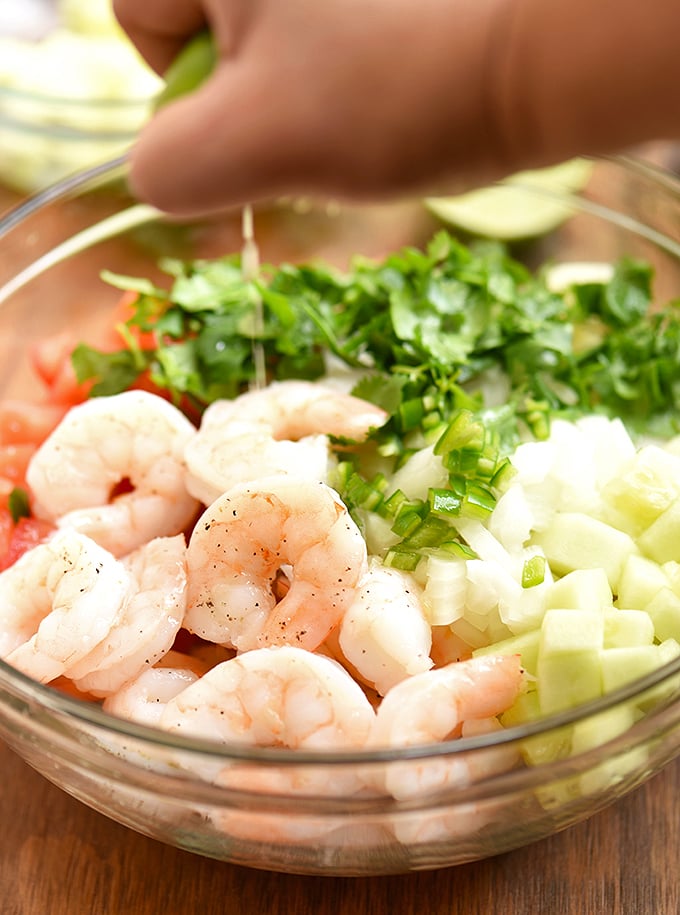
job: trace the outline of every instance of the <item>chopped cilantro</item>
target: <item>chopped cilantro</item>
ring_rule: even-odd
[[[108,283],[137,293],[133,315],[120,330],[123,344],[119,352],[100,352],[81,344],[72,355],[78,380],[93,380],[92,395],[112,394],[127,388],[143,373],[175,399],[202,408],[216,399],[235,397],[254,380],[254,342],[263,350],[269,379],[316,379],[325,374],[329,354],[360,374],[353,393],[386,409],[390,419],[372,437],[378,455],[399,467],[415,449],[434,443],[449,474],[449,488],[418,504],[401,505],[385,488],[384,478],[363,472],[351,450],[335,483],[359,522],[362,511],[374,511],[388,518],[400,540],[391,551],[392,561],[406,568],[433,547],[464,551],[455,529],[456,513],[482,517],[493,508],[499,485],[508,475],[507,457],[523,435],[547,438],[552,417],[599,411],[669,436],[680,429],[680,302],[672,302],[662,310],[652,309],[652,271],[650,265],[624,257],[608,282],[579,284],[559,294],[550,290],[543,271],[533,274],[495,242],[466,246],[446,232],[439,232],[424,250],[407,247],[376,262],[357,257],[346,273],[314,264],[264,266],[256,283],[244,278],[238,256],[190,262],[166,259],[159,264],[170,280],[165,290],[144,279],[103,274]],[[494,374],[506,380],[500,407],[486,402],[483,392]],[[143,350],[137,341],[151,330],[156,346]],[[258,302],[262,306],[263,321],[255,320]]]
[[[22,487],[14,487],[9,494],[8,501],[8,508],[13,521],[15,524],[23,517],[30,517],[31,514],[28,494]]]

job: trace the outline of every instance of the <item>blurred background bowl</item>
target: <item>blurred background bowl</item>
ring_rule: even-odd
[[[32,193],[53,183],[67,175],[108,160],[126,151],[149,116],[152,102],[162,83],[149,69],[114,21],[110,0],[3,0],[0,16],[0,182],[19,193]]]

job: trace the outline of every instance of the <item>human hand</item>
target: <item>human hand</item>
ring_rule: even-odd
[[[132,182],[139,195],[174,213],[202,212],[282,194],[299,193],[345,198],[375,198],[411,192],[455,176],[462,183],[481,174],[494,177],[511,169],[499,140],[491,104],[493,71],[485,61],[493,40],[490,16],[496,2],[432,0],[325,0],[322,4],[308,0],[252,0],[204,0],[203,4],[189,0],[117,0],[116,14],[150,64],[162,74],[189,36],[208,23],[217,44],[220,60],[211,78],[198,91],[167,106],[155,116],[132,153]]]
[[[550,164],[573,155],[614,151],[630,143],[659,137],[672,122],[679,131],[676,37],[680,8],[675,0],[654,0],[666,29],[635,0],[601,1],[587,0],[451,0],[249,0],[114,0],[114,11],[144,56],[160,74],[194,33],[208,26],[215,38],[219,59],[213,75],[198,91],[167,106],[150,121],[131,154],[131,182],[139,197],[176,214],[204,213],[279,195],[299,194],[347,199],[376,199],[421,192],[446,193],[487,182],[518,169]]]

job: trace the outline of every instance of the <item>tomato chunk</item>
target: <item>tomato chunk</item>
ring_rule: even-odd
[[[33,368],[47,388],[47,400],[53,404],[74,405],[85,400],[92,385],[90,382],[82,383],[78,382],[71,360],[71,355],[79,341],[78,337],[70,331],[66,331],[40,340],[31,347],[30,355]]]
[[[4,478],[12,481],[15,486],[23,486],[25,482],[25,476],[29,461],[37,449],[37,445],[25,443],[27,444],[20,444],[0,445],[0,476]]]
[[[5,445],[20,445],[31,444],[36,446],[41,444],[59,423],[69,407],[63,404],[39,403],[8,399],[0,402],[0,444]]]
[[[46,540],[55,529],[54,525],[49,522],[40,519],[29,517],[21,517],[12,527],[7,547],[0,559],[0,571],[10,567],[26,552]],[[7,525],[7,516],[12,523],[11,515],[8,510],[0,512],[2,524]]]

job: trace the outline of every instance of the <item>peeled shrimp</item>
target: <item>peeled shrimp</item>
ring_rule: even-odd
[[[120,561],[133,579],[133,590],[104,639],[85,657],[68,671],[68,675],[82,691],[101,697],[115,692],[145,669],[151,667],[170,650],[181,625],[186,607],[186,548],[184,536],[180,534],[170,538],[156,538]]]
[[[437,842],[465,835],[469,842],[473,836],[483,832],[487,824],[502,814],[503,799],[461,802],[457,797],[454,804],[443,803],[434,807],[423,817],[421,805],[415,805],[413,811],[406,814],[400,813],[393,816],[391,825],[398,840],[408,846]],[[471,786],[496,774],[510,770],[521,764],[521,755],[516,746],[500,744],[479,748],[459,766],[459,771],[464,773],[466,783]],[[503,727],[495,717],[462,722],[461,738],[472,738],[501,731]]]
[[[420,599],[420,588],[413,576],[399,570],[385,567],[373,560],[366,574],[361,580],[356,596],[342,618],[338,635],[338,643],[342,653],[359,677],[384,695],[401,680],[427,670],[433,665],[429,655],[431,644],[431,629],[424,615]]]
[[[360,687],[343,668],[331,659],[290,645],[250,651],[219,664],[167,702],[158,722],[162,729],[184,736],[208,738],[227,744],[238,744],[259,747],[279,747],[297,750],[338,750],[364,747],[375,719],[375,713]],[[334,766],[332,773],[304,764],[254,767],[234,761],[207,766],[201,761],[200,776],[217,784],[243,791],[291,794],[337,794],[343,796],[363,790],[364,783],[355,766]],[[237,811],[225,809],[216,813],[215,821],[219,828],[232,833],[255,835],[263,825],[254,818],[249,826]],[[313,822],[302,827],[292,822],[291,833],[319,836],[329,830],[326,821],[320,823],[312,817]],[[178,756],[178,765],[191,768],[196,764],[190,758]]]
[[[388,416],[382,409],[368,402],[317,383],[302,381],[275,382],[264,389],[250,391],[233,400],[218,401],[209,406],[203,416],[198,434],[188,442],[185,452],[187,467],[187,489],[207,505],[234,485],[278,473],[291,473],[309,480],[326,482],[331,461],[328,435],[362,442],[372,429],[383,424]]]
[[[118,557],[130,552],[155,537],[175,535],[182,531],[196,515],[198,503],[185,489],[184,449],[197,430],[179,410],[162,398],[144,391],[132,390],[111,397],[95,398],[73,408],[40,447],[29,463],[26,478],[34,498],[36,514],[64,526],[79,529]],[[129,482],[133,491],[115,495],[116,487]]]
[[[481,656],[422,673],[401,682],[389,691],[379,706],[369,743],[374,748],[391,748],[433,744],[459,735],[465,722],[494,717],[509,708],[518,696],[523,684],[523,676],[519,655]],[[386,766],[384,774],[384,787],[395,797],[400,798],[440,788],[448,784],[468,784],[472,776],[466,759],[453,756],[421,760],[415,759]]]
[[[250,651],[217,665],[167,703],[160,720],[160,727],[181,734],[264,747],[280,746],[295,749],[325,749],[363,747],[374,724],[375,713],[360,687],[343,668],[330,659],[296,647],[281,646]]]
[[[188,596],[185,628],[209,641],[244,651],[264,646],[290,644],[314,651],[340,621],[367,567],[366,546],[360,532],[336,492],[323,483],[302,481],[292,476],[281,475],[234,487],[209,506],[196,524],[188,545]],[[273,589],[282,573],[291,585],[278,603]]]
[[[47,541],[24,554],[16,563],[0,574],[0,654],[7,662],[35,679],[45,683],[65,674],[95,648],[108,634],[133,586],[130,574],[112,555],[81,533],[66,528],[56,533]]]
[[[103,701],[103,709],[112,715],[150,726],[157,726],[168,702],[189,686],[197,681],[198,675],[193,669],[183,667],[154,667],[143,670],[139,675]]]

